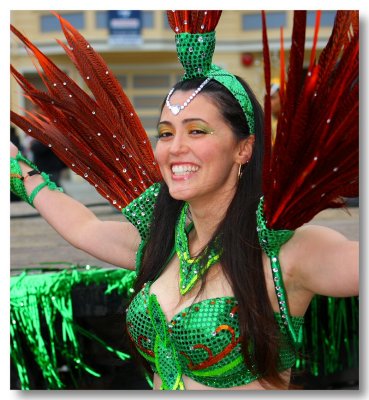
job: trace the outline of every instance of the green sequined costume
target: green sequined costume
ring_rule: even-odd
[[[152,282],[147,282],[140,292],[136,295],[127,311],[127,331],[138,351],[149,363],[153,371],[159,375],[162,381],[162,390],[184,390],[183,374],[204,385],[217,388],[228,388],[247,384],[259,378],[246,367],[241,351],[240,335],[238,317],[238,303],[234,297],[221,297],[206,299],[195,303],[177,313],[171,320],[167,321],[155,294],[150,293]],[[282,371],[292,367],[296,360],[296,351],[300,344],[303,317],[294,317],[289,315],[279,264],[273,262],[274,281],[282,312],[274,314],[281,333],[278,369]],[[123,210],[123,213],[138,229],[143,240],[137,255],[137,268],[139,269],[142,257],[142,250],[146,241],[156,198],[160,189],[160,184],[155,184]]]

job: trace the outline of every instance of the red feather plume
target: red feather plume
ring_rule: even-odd
[[[270,64],[265,21],[265,15],[263,21],[265,82],[266,89],[265,104],[265,131],[266,149],[263,170],[264,211],[269,229],[295,229],[310,220],[319,212],[327,208],[344,207],[343,197],[358,197],[359,149],[358,133],[359,129],[359,89],[358,84],[359,46],[358,11],[338,11],[330,38],[316,63],[314,55],[317,41],[317,29],[319,22],[319,13],[312,53],[312,57],[306,78],[303,69],[306,22],[306,11],[295,11],[286,91],[281,106],[281,113],[278,121],[276,138],[274,148],[270,144]]]
[[[171,28],[177,34],[186,32],[194,34],[195,33],[205,33],[214,31],[219,21],[222,11],[218,10],[207,11],[199,10],[186,10],[182,11],[174,10],[168,10],[167,15],[168,21]]]
[[[65,164],[95,187],[97,191],[119,210],[125,206],[152,184],[161,180],[161,175],[155,160],[149,139],[132,105],[115,77],[102,58],[85,39],[68,21],[55,14],[59,18],[68,46],[58,41],[78,70],[81,76],[91,91],[93,96],[89,95],[62,71],[31,42],[11,24],[11,30],[24,44],[29,52],[34,55],[40,67],[36,66],[46,88],[43,92],[35,88],[11,65],[11,72],[29,99],[43,110],[38,113],[27,113],[24,117],[11,111],[11,121],[30,135],[44,144],[50,146],[52,150]]]

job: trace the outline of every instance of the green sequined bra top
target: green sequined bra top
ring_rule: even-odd
[[[195,381],[210,387],[221,388],[228,388],[247,384],[259,378],[246,367],[241,350],[237,300],[233,297],[220,297],[207,299],[194,303],[180,311],[168,322],[155,294],[150,293],[152,282],[147,282],[138,294],[134,297],[127,311],[127,318],[126,325],[129,336],[135,345],[138,351],[149,363],[153,371],[159,375],[162,381],[162,390],[181,390],[185,389],[182,376],[187,376]],[[148,230],[154,204],[160,188],[160,184],[155,184],[123,210],[123,214],[139,229],[143,244],[147,238]],[[276,322],[279,326],[281,334],[278,370],[282,371],[293,366],[296,359],[296,350],[297,344],[291,339],[281,314],[275,313]],[[289,317],[292,324],[289,328],[294,330],[297,334],[302,329],[303,317]],[[143,245],[138,252],[137,262],[140,263]]]

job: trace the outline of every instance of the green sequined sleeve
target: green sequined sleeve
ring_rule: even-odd
[[[133,224],[138,230],[141,238],[141,242],[138,249],[136,257],[136,272],[138,273],[142,262],[143,250],[146,244],[150,230],[150,226],[157,197],[161,187],[161,183],[155,183],[123,209],[122,212],[129,222]]]

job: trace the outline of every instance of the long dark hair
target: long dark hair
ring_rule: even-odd
[[[231,285],[239,305],[239,320],[242,339],[242,350],[247,368],[262,377],[262,384],[273,384],[278,386],[282,384],[277,368],[278,360],[278,330],[267,291],[262,260],[262,254],[257,235],[255,214],[261,194],[261,185],[263,153],[263,111],[254,94],[245,81],[238,77],[248,94],[253,105],[255,120],[255,142],[252,156],[248,164],[244,166],[237,189],[224,218],[220,223],[210,242],[210,246],[216,243],[222,248],[221,264],[224,272]],[[169,193],[167,185],[163,182],[157,201],[151,226],[150,234],[135,287],[135,292],[139,291],[145,282],[155,279],[167,261],[174,244],[174,228],[184,201],[172,199]],[[232,130],[238,140],[242,140],[251,134],[244,114],[239,104],[232,94],[222,85],[212,79],[200,92],[209,98],[218,108],[225,121]],[[173,89],[183,91],[196,90],[204,79],[202,78],[178,82]],[[202,278],[202,289],[205,283],[206,274]]]

